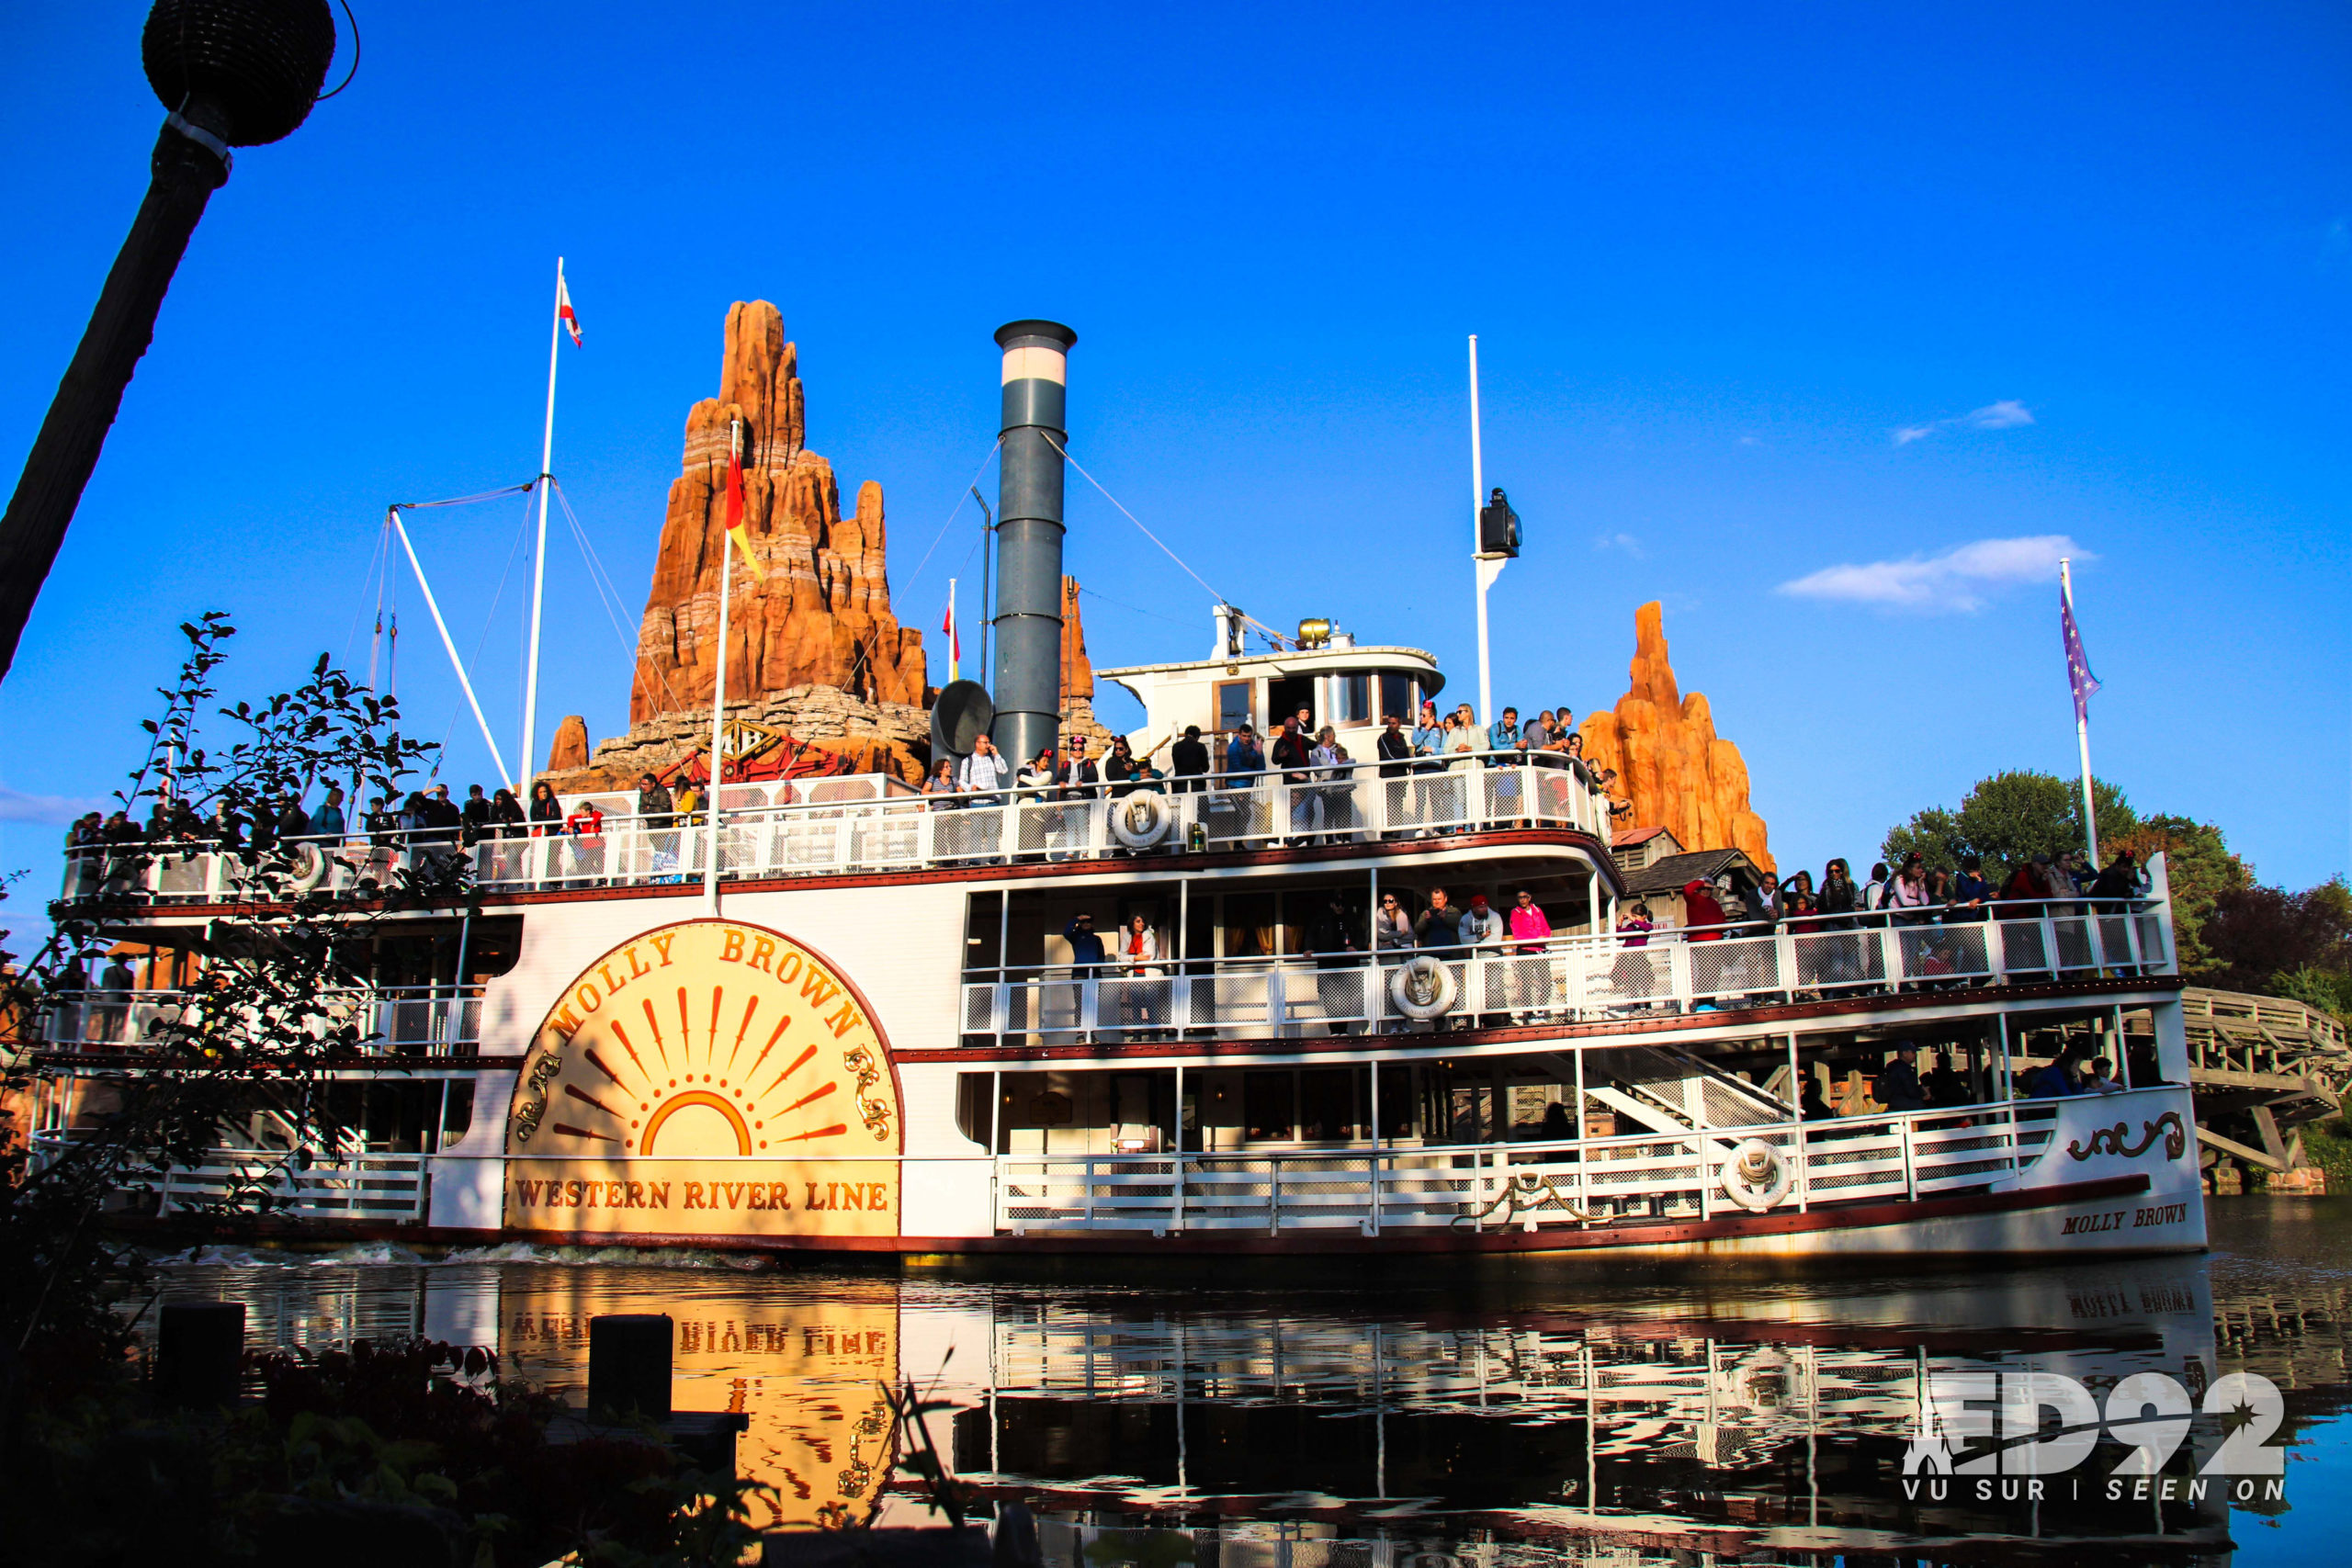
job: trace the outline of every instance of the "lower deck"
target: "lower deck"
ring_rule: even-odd
[[[1786,1120],[1601,1135],[1461,1144],[1411,1140],[1267,1152],[1010,1153],[955,1159],[874,1158],[871,1182],[809,1184],[808,1204],[842,1203],[853,1186],[896,1209],[897,1235],[823,1238],[735,1235],[699,1229],[689,1213],[654,1225],[639,1182],[534,1179],[527,1193],[497,1156],[354,1154],[289,1168],[277,1153],[221,1151],[209,1165],[175,1169],[125,1200],[124,1214],[188,1221],[269,1167],[278,1216],[315,1234],[481,1240],[490,1234],[543,1239],[910,1251],[1057,1250],[1582,1250],[1589,1247],[1765,1251],[1782,1257],[1854,1248],[1896,1255],[2194,1250],[2205,1242],[2188,1091],[2177,1085],[2100,1095],[1962,1106],[1810,1122]],[[467,1194],[503,1197],[505,1221],[485,1226]],[[798,1183],[751,1180],[781,1207],[798,1198]],[[722,1173],[756,1179],[759,1161]]]

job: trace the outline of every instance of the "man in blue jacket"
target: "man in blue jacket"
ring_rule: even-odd
[[[1089,1025],[1097,1007],[1096,987],[1100,971],[1107,960],[1103,942],[1094,928],[1094,916],[1080,912],[1067,924],[1063,933],[1071,949],[1071,977],[1077,983],[1072,989],[1073,1027],[1080,1031],[1080,1042],[1091,1044],[1092,1035]]]

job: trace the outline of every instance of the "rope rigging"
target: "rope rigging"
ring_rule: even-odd
[[[631,662],[633,688],[639,661],[637,646],[631,640],[621,620],[627,604],[594,547],[568,500],[560,482],[550,481],[558,502],[589,568],[591,580],[624,655]],[[663,711],[675,711],[683,708],[674,692],[657,667],[652,672],[671,707]]]
[[[1058,453],[1124,516],[1207,592],[1217,604],[1229,605],[1230,602],[1146,525],[1066,450],[1049,433],[1041,433],[1048,444]]]

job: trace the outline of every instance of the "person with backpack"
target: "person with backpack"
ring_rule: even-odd
[[[1876,912],[1883,907],[1890,874],[1888,865],[1884,862],[1873,863],[1869,879],[1863,886],[1861,892],[1861,908],[1866,912]],[[1883,924],[1883,921],[1866,921],[1865,924]]]

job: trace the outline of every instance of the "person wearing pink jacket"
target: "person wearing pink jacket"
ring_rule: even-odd
[[[1554,934],[1548,918],[1529,891],[1520,889],[1507,920],[1515,955],[1512,966],[1512,1021],[1521,1024],[1550,1017],[1551,975],[1544,945]]]

